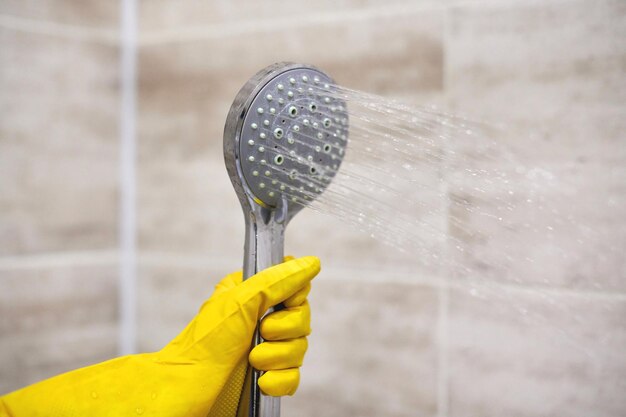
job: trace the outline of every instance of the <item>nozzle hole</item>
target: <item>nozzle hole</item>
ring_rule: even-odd
[[[274,161],[276,165],[282,165],[284,161],[284,159],[283,155],[279,155],[281,154],[275,156]]]
[[[317,110],[317,106],[315,102],[309,104],[309,109],[311,112],[315,112]]]
[[[313,166],[311,166],[309,170],[310,174],[315,175],[317,173],[317,169]]]
[[[289,111],[290,116],[294,117],[297,116],[298,112],[298,110],[295,106],[291,106],[288,111]]]
[[[323,148],[324,152],[329,153],[330,153],[330,152],[332,148],[330,144],[325,144]]]

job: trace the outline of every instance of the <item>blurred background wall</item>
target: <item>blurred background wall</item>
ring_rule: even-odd
[[[122,322],[119,311],[137,308],[136,333],[123,332],[121,344],[136,342],[137,351],[157,350],[181,330],[223,275],[241,266],[244,222],[222,160],[222,129],[229,106],[241,85],[261,67],[282,60],[312,63],[333,75],[343,85],[416,104],[432,104],[495,121],[505,120],[518,148],[533,153],[526,141],[529,126],[540,127],[542,142],[555,144],[554,154],[534,156],[550,169],[582,179],[589,193],[602,186],[623,196],[626,159],[626,3],[619,0],[522,1],[357,1],[199,1],[147,0],[138,2],[136,34],[137,85],[132,92],[120,67],[120,54],[126,38],[120,35],[122,7],[118,2],[57,0],[0,0],[0,392],[6,392],[61,372],[112,357],[119,353]],[[533,285],[501,288],[509,296],[485,302],[450,282],[453,277],[444,268],[430,268],[343,225],[339,220],[305,211],[295,219],[287,235],[287,251],[296,255],[317,254],[324,266],[311,295],[314,329],[298,395],[284,400],[284,415],[443,416],[620,416],[626,414],[626,353],[626,311],[626,280],[623,269],[609,267],[582,272],[579,264],[550,265],[550,271],[562,277],[562,285],[547,288],[557,305],[547,305],[532,294]],[[536,309],[553,327],[568,326],[581,349],[563,351],[548,329],[529,325],[505,305],[513,297]],[[585,203],[580,209],[596,226],[613,230],[612,238],[624,246],[626,218]],[[124,191],[136,184],[136,229],[124,229]],[[136,93],[136,130],[120,117],[123,96],[132,100]],[[120,251],[121,233],[136,233],[136,262]],[[136,163],[121,170],[120,153],[136,145]],[[587,278],[609,283],[597,291],[576,285]],[[584,323],[571,323],[570,311],[585,311]],[[495,246],[511,236],[492,234],[486,238]],[[584,157],[584,164],[572,171],[565,162]],[[446,226],[448,214],[442,209],[440,218],[428,220]],[[120,269],[129,281],[120,287]]]

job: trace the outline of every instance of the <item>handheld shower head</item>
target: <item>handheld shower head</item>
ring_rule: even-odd
[[[227,118],[224,134],[224,153],[227,170],[244,209],[253,204],[272,210],[280,210],[285,207],[289,218],[324,190],[336,173],[342,159],[347,139],[347,115],[344,102],[332,95],[333,80],[327,75],[312,66],[287,63],[278,63],[261,70],[246,83],[235,98]]]
[[[348,119],[345,102],[333,94],[333,79],[313,66],[290,63],[277,63],[258,72],[239,91],[229,111],[224,132],[224,155],[227,170],[243,209],[246,222],[246,231],[243,275],[245,279],[266,268],[283,261],[284,253],[284,232],[287,224],[300,209],[310,203],[326,189],[339,168],[347,145]],[[262,396],[256,383],[260,373],[249,368],[245,391],[239,402],[238,416],[275,417],[280,414],[280,398]],[[257,331],[253,344],[262,342]]]

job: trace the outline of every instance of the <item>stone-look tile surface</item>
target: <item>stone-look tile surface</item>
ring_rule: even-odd
[[[273,25],[278,26],[292,26],[304,21],[315,18],[332,20],[338,22],[350,21],[353,15],[380,5],[376,0],[343,0],[339,1],[325,0],[313,2],[299,1],[285,2],[278,0],[271,0],[262,2],[252,1],[241,1],[235,4],[227,1],[216,1],[210,2],[194,1],[186,3],[184,8],[174,0],[154,0],[139,2],[141,26],[142,32],[183,31],[191,27],[206,27],[210,25],[222,26],[228,31],[238,31],[251,25],[269,27]],[[385,3],[386,8],[392,7],[401,9],[416,4],[408,0],[393,0]],[[379,13],[384,13],[387,9],[382,9]]]
[[[334,279],[333,272],[326,270],[314,281],[310,299],[312,310],[312,333],[309,339],[309,347],[302,372],[299,390],[293,398],[284,398],[283,403],[285,415],[314,416],[324,415],[329,416],[351,415],[366,416],[419,416],[434,415],[436,410],[437,346],[436,342],[437,312],[436,290],[418,285],[363,282],[363,276],[350,280]]]
[[[454,109],[504,125],[501,130],[490,133],[495,141],[486,155],[476,151],[480,139],[463,138],[463,145],[453,145],[459,154],[451,172],[451,237],[459,241],[465,252],[457,257],[460,266],[472,268],[471,275],[494,279],[512,279],[522,283],[537,283],[585,288],[624,289],[625,262],[621,254],[626,248],[624,209],[626,181],[622,167],[626,162],[623,132],[626,127],[626,72],[622,64],[626,54],[620,46],[626,33],[626,10],[620,1],[599,1],[592,8],[587,1],[550,4],[537,2],[515,5],[460,6],[452,9],[449,16],[446,87]],[[485,170],[475,178],[466,173],[468,168]]]
[[[449,14],[446,54],[446,86],[451,106],[458,110],[505,126],[496,138],[506,143],[516,157],[538,165],[555,162],[614,163],[626,156],[622,133],[625,127],[626,99],[623,60],[626,53],[621,47],[626,31],[624,20],[626,9],[621,1],[605,0],[595,2],[593,7],[583,0],[564,3],[533,2],[514,6],[496,4],[453,8]]]
[[[450,298],[449,329],[450,417],[479,416],[583,416],[618,417],[626,413],[626,358],[623,353],[626,349],[626,300],[622,297],[589,298],[577,296],[556,296],[540,292],[481,288],[453,291]]]
[[[80,249],[112,248],[116,243],[117,220],[118,100],[117,88],[118,48],[0,29],[0,110],[3,115],[0,122],[0,255]]]
[[[63,0],[49,1],[27,0],[4,0],[0,5],[0,14],[3,15],[35,20],[47,23],[55,23],[80,26],[86,26],[102,28],[115,28],[119,26],[119,2],[111,1],[91,1]]]
[[[400,16],[373,18],[345,25],[334,21],[301,27],[298,31],[276,30],[211,37],[191,42],[144,46],[140,48],[139,133],[139,236],[142,249],[211,254],[216,257],[241,252],[243,245],[243,216],[223,164],[222,133],[227,112],[239,88],[257,71],[270,63],[287,59],[313,63],[331,74],[344,85],[391,96],[411,96],[413,100],[442,93],[442,11],[425,11]],[[296,253],[313,253],[361,262],[375,254],[379,260],[396,252],[377,244],[364,234],[345,227],[342,221],[302,212],[292,225],[298,228],[297,236],[288,231],[287,248],[293,242]],[[319,231],[329,231],[324,236],[325,242],[321,244]]]
[[[4,393],[64,372],[114,357],[117,349],[117,268],[106,266],[85,266],[77,267],[68,266],[49,269],[0,270],[0,369],[0,393]]]
[[[147,352],[160,350],[183,329],[199,310],[204,301],[213,293],[214,287],[223,276],[240,268],[240,264],[234,264],[230,270],[222,267],[180,266],[174,266],[147,264],[143,263],[139,269],[138,304],[138,351]]]
[[[309,348],[303,369],[299,391],[295,397],[283,399],[284,415],[314,416],[323,415],[402,416],[433,415],[436,405],[436,355],[437,298],[435,289],[409,284],[384,284],[384,271],[375,277],[379,282],[372,282],[371,272],[361,272],[351,280],[325,267],[314,282],[310,297],[313,333],[309,338]],[[183,329],[212,291],[214,286],[227,271],[219,268],[144,265],[141,269],[139,293],[140,301],[139,344],[140,351],[152,351],[160,349]]]
[[[452,247],[450,254],[458,275],[497,281],[511,281],[523,285],[536,284],[594,290],[626,290],[626,261],[622,255],[626,250],[626,222],[623,214],[626,210],[626,171],[620,168],[608,169],[577,164],[555,164],[548,170],[534,168],[521,174],[511,170],[495,168],[481,178],[466,176],[451,177],[450,231]],[[505,184],[497,177],[504,173],[509,184]],[[485,192],[475,192],[476,187]]]
[[[440,164],[426,163],[422,169],[420,162],[411,161],[413,167],[408,175],[411,180],[407,182],[403,165],[409,166],[405,161],[370,159],[361,152],[365,146],[371,146],[373,155],[395,155],[373,145],[364,145],[357,142],[361,139],[356,137],[349,148],[338,173],[327,191],[309,208],[302,210],[289,226],[287,234],[287,247],[298,254],[310,251],[332,265],[357,265],[363,268],[390,270],[412,267],[431,276],[438,276],[444,272],[441,262],[446,242],[446,191],[441,181]]]

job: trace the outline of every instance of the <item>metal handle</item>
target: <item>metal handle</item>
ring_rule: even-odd
[[[284,234],[286,223],[284,214],[285,210],[276,211],[256,206],[256,208],[246,216],[246,234],[244,252],[243,276],[244,280],[264,269],[282,262],[284,257]],[[280,397],[265,396],[259,391],[258,380],[262,373],[249,366],[239,406],[238,417],[280,417]],[[252,348],[263,341],[259,332],[258,323],[252,343]],[[274,311],[274,307],[267,312]]]

